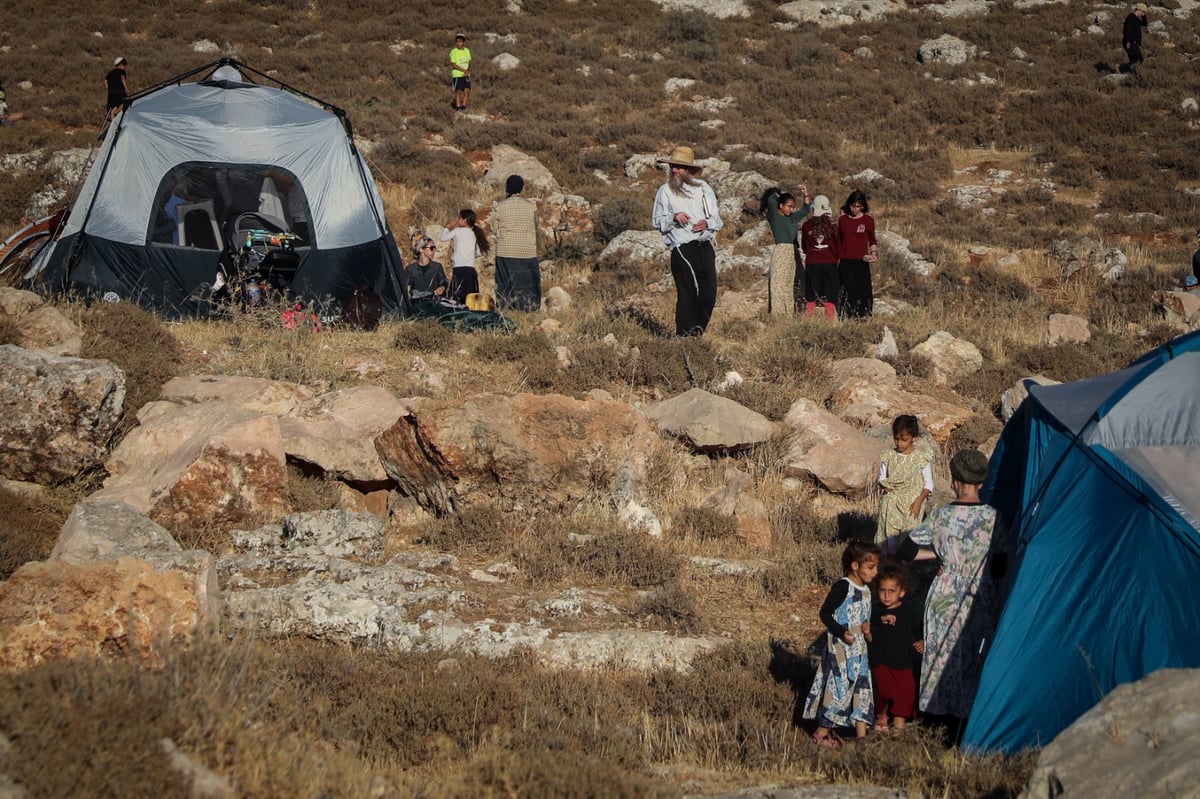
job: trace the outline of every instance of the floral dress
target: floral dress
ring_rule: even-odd
[[[855,641],[850,645],[830,631],[826,633],[826,646],[803,710],[803,719],[817,719],[822,727],[852,727],[857,722],[873,725],[875,716],[873,686],[868,659],[868,646],[860,627],[870,621],[872,602],[870,589],[866,586],[857,586],[847,578],[842,579],[849,585],[846,597],[834,612],[834,618],[838,624],[854,633]]]
[[[935,510],[927,522],[908,533],[914,543],[935,551],[943,564],[927,595],[924,619],[925,650],[922,662],[919,707],[923,712],[965,718],[970,715],[983,663],[981,651],[991,639],[997,619],[998,587],[988,572],[987,566],[994,539],[1002,541],[996,510],[984,504],[951,503]]]
[[[901,534],[920,524],[920,519],[913,519],[909,509],[925,487],[922,470],[931,463],[930,453],[916,450],[906,455],[890,448],[881,455],[881,461],[887,472],[886,478],[880,478],[880,485],[888,491],[882,497],[874,543],[881,545],[887,544],[889,552],[894,552],[896,543]]]

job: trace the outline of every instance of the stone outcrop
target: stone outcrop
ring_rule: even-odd
[[[1106,247],[1100,242],[1088,237],[1082,237],[1074,243],[1066,239],[1056,240],[1050,248],[1049,255],[1062,264],[1061,273],[1063,278],[1069,278],[1081,269],[1090,269],[1106,280],[1115,280],[1123,274],[1129,263],[1128,257],[1117,247]]]
[[[326,475],[368,491],[388,487],[391,483],[374,447],[373,439],[407,412],[407,406],[388,390],[374,386],[359,386],[329,393],[305,402],[279,421],[281,440],[288,457],[319,468]]]
[[[762,415],[733,401],[698,388],[693,388],[675,397],[655,404],[647,410],[646,415],[663,432],[681,439],[696,452],[727,453],[743,450],[768,440],[779,427]]]
[[[895,416],[906,413],[916,415],[922,424],[938,442],[944,444],[954,430],[974,416],[970,410],[935,398],[907,391],[901,387],[894,369],[888,363],[868,358],[853,358],[837,361],[831,366],[832,386],[830,400],[833,410],[844,419],[870,427],[883,424],[890,425]]]
[[[974,58],[978,51],[977,47],[949,34],[944,34],[938,38],[923,42],[918,51],[918,59],[921,63],[928,64],[961,65]]]
[[[409,400],[409,412],[375,439],[375,445],[388,475],[403,494],[415,498],[424,509],[439,515],[455,512],[471,504],[499,501],[509,505],[548,505],[577,500],[594,492],[634,495],[645,482],[648,454],[654,437],[644,416],[623,402],[598,400],[577,400],[560,395],[484,394],[450,402],[423,398]]]
[[[1200,781],[1200,761],[1195,755],[1200,744],[1200,716],[1194,708],[1194,698],[1200,690],[1200,669],[1161,669],[1136,682],[1119,686],[1043,748],[1021,799],[1114,799],[1133,796],[1180,796],[1193,794]]]
[[[792,476],[812,479],[830,492],[844,494],[860,494],[873,482],[882,447],[878,441],[860,432],[811,400],[799,398],[790,408],[783,422],[791,434],[789,448],[784,460],[786,473]]]
[[[280,518],[284,509],[287,486],[285,459],[278,419],[248,410],[233,399],[181,406],[170,402],[150,403],[138,414],[142,424],[129,433],[105,464],[110,476],[94,498],[126,502],[149,516],[176,521],[206,519],[235,524],[267,518]]]
[[[109,440],[121,416],[125,393],[125,376],[121,370],[109,362],[57,356],[5,345],[0,347],[0,474],[9,479],[48,484],[63,481],[102,463]]]
[[[1059,382],[1041,375],[1035,375],[1018,380],[1012,387],[1001,392],[1000,403],[1000,412],[1001,418],[1005,423],[1010,419],[1028,395],[1027,383],[1031,382],[1037,385],[1055,385]]]
[[[933,364],[933,381],[938,384],[954,384],[981,369],[983,365],[982,355],[976,346],[967,340],[957,338],[945,331],[939,331],[932,334],[925,340],[911,349],[912,354],[927,358]]]
[[[1046,344],[1052,347],[1067,343],[1085,343],[1090,339],[1091,333],[1087,319],[1072,315],[1055,313],[1050,315],[1047,322]]]

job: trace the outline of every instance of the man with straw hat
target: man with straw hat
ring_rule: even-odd
[[[715,306],[717,293],[714,236],[723,226],[714,191],[708,183],[700,179],[702,168],[696,163],[692,147],[676,146],[669,157],[656,161],[667,166],[669,177],[656,194],[652,214],[652,223],[662,234],[664,242],[671,252],[670,266],[677,292],[675,319],[677,336],[699,336],[706,330]]]
[[[1128,63],[1121,67],[1121,71],[1132,74],[1137,74],[1137,65],[1145,60],[1141,49],[1142,37],[1141,28],[1147,24],[1148,6],[1144,3],[1138,2],[1124,20],[1122,45],[1128,59]]]

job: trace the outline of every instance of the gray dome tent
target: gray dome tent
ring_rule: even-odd
[[[58,239],[42,253],[30,274],[30,282],[41,289],[136,302],[170,316],[205,316],[222,255],[238,245],[236,221],[241,215],[299,236],[285,288],[331,313],[343,306],[357,289],[366,285],[383,298],[385,310],[408,310],[401,282],[403,262],[385,219],[382,202],[366,164],[354,144],[351,126],[344,112],[282,83],[270,87],[246,81],[245,74],[276,82],[233,59],[223,59],[132,96],[110,126]]]

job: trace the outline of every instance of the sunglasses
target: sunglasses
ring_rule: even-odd
[[[433,245],[427,245],[421,248],[423,250],[436,250],[436,247]]]

